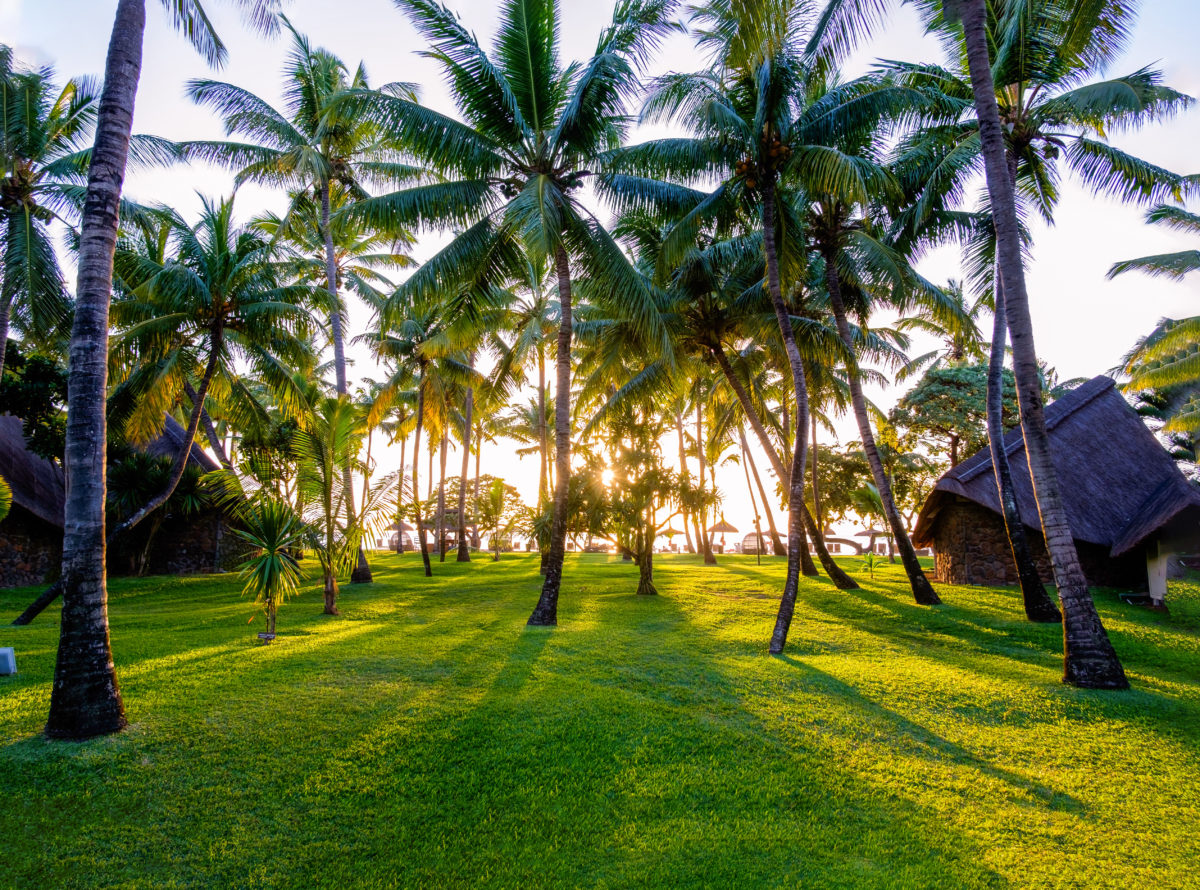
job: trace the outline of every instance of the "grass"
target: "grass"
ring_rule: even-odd
[[[281,610],[277,644],[260,647],[232,576],[113,581],[110,605],[114,652],[131,726],[121,735],[75,745],[42,740],[56,641],[56,614],[46,613],[30,629],[0,628],[0,645],[16,645],[20,675],[0,679],[0,885],[17,887],[768,886],[845,887],[1195,887],[1200,849],[1200,585],[1175,584],[1170,617],[1133,607],[1101,593],[1097,602],[1135,688],[1127,693],[1088,692],[1062,686],[1059,628],[1027,624],[1014,590],[941,587],[945,608],[915,607],[896,567],[884,565],[859,593],[840,593],[822,579],[804,582],[786,656],[767,657],[783,563],[726,556],[711,570],[684,556],[658,560],[659,597],[635,598],[636,570],[604,555],[570,556],[557,630],[524,629],[539,586],[533,557],[439,565],[427,582],[414,556],[379,556],[374,586],[344,588],[343,618],[322,618],[315,584]],[[0,616],[16,615],[30,593],[0,592]]]

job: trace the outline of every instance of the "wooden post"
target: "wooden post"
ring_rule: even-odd
[[[1164,607],[1167,588],[1167,573],[1170,554],[1164,547],[1162,542],[1155,542],[1147,547],[1147,564],[1148,590],[1153,607]]]

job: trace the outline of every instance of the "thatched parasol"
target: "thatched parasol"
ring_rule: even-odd
[[[719,534],[732,533],[737,533],[738,529],[726,521],[722,515],[722,519],[708,530],[710,534],[721,533]]]

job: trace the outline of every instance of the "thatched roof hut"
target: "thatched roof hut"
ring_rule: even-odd
[[[58,465],[33,453],[26,447],[21,420],[8,414],[0,415],[0,472],[12,490],[12,510],[0,524],[0,587],[16,587],[37,584],[57,570],[61,562],[65,489],[63,470]]]
[[[0,416],[0,472],[13,490],[13,509],[0,526],[0,587],[28,586],[41,583],[58,571],[61,561],[65,498],[65,473],[59,465],[28,450],[21,419],[7,414]],[[155,552],[150,562],[151,571],[179,574],[219,569],[224,559],[225,517],[215,509],[192,519],[165,522],[155,540]],[[147,452],[159,456],[175,456],[182,446],[186,430],[171,417],[167,417],[163,434],[144,447]],[[205,473],[219,468],[217,464],[194,442],[188,462]]]
[[[1120,394],[1109,377],[1095,377],[1046,408],[1046,421],[1063,501],[1085,570],[1093,584],[1141,589],[1147,588],[1147,566],[1169,553],[1200,549],[1200,489],[1185,478],[1171,457]],[[913,537],[916,546],[934,545],[938,578],[948,583],[1009,584],[1018,580],[1007,542],[990,453],[986,448],[943,475],[922,508]],[[1021,516],[1030,531],[1047,580],[1051,580],[1038,525],[1038,512],[1019,428],[1006,435],[1003,446],[1010,462]]]

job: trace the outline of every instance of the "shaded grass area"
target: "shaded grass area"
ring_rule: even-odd
[[[784,561],[725,556],[713,569],[686,555],[655,560],[659,597],[635,597],[636,569],[604,555],[570,556],[557,630],[524,628],[540,587],[535,556],[436,565],[434,579],[421,578],[419,557],[378,556],[375,585],[344,588],[341,618],[323,618],[316,583],[280,611],[280,641],[262,648],[233,576],[117,580],[110,585],[113,645],[131,726],[119,736],[74,745],[42,741],[56,642],[56,611],[26,629],[0,627],[0,645],[16,645],[20,675],[0,679],[0,829],[5,852],[0,885],[19,887],[468,886],[1195,887],[1200,833],[1200,585],[1173,584],[1170,616],[1120,604],[1114,593],[1096,598],[1135,688],[1125,693],[1085,692],[1061,685],[1060,629],[1025,623],[1017,591],[940,586],[945,608],[914,606],[898,567],[886,567],[859,592],[840,593],[822,579],[804,581],[786,656],[766,656]],[[0,592],[4,621],[25,605],[30,592]]]

